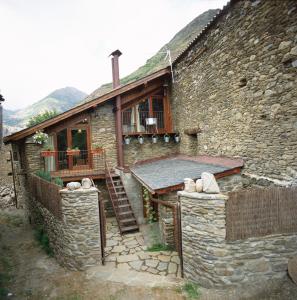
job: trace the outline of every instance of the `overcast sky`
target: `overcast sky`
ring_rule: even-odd
[[[120,49],[123,53],[120,60],[120,77],[125,76],[139,67],[173,37],[175,33],[197,16],[209,8],[222,8],[227,0],[118,0],[112,1],[104,0],[0,0],[0,90],[6,100],[4,107],[8,109],[15,109],[22,108],[46,96],[55,89],[67,86],[73,86],[87,93],[91,92],[102,84],[111,81],[111,64],[108,56],[113,50]]]

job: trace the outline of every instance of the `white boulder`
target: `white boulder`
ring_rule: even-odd
[[[216,194],[220,193],[220,190],[215,178],[213,174],[207,172],[203,172],[201,175],[202,182],[203,186],[203,192],[211,194]]]

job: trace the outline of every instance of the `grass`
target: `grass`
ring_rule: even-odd
[[[42,226],[36,227],[34,235],[36,239],[39,243],[44,251],[50,256],[52,257],[54,254],[52,248],[50,247],[48,235],[47,234]]]
[[[199,299],[200,295],[199,287],[196,283],[192,282],[187,282],[181,287],[181,291],[185,293],[188,300],[189,299]]]
[[[166,251],[173,251],[173,248],[167,245],[159,243],[153,245],[149,247],[148,247],[146,251],[151,252]]]

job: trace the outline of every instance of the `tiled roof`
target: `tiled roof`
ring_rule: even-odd
[[[201,177],[202,172],[208,172],[214,174],[218,174],[236,168],[241,168],[243,165],[243,160],[239,159],[233,159],[221,157],[200,156],[196,157],[177,156],[177,157],[166,158],[139,164],[130,169],[134,176],[151,191],[155,191],[179,185],[183,183],[185,178],[197,179]]]

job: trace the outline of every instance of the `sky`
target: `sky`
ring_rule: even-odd
[[[197,16],[208,9],[222,8],[228,0],[116,0],[112,1],[104,0],[0,0],[0,90],[5,99],[4,108],[9,109],[18,109],[23,108],[43,98],[56,89],[68,86],[72,86],[88,94],[103,84],[111,81],[111,64],[109,54],[119,48],[123,54],[120,59],[120,76],[124,77],[145,63],[147,59],[151,57],[181,29]]]

